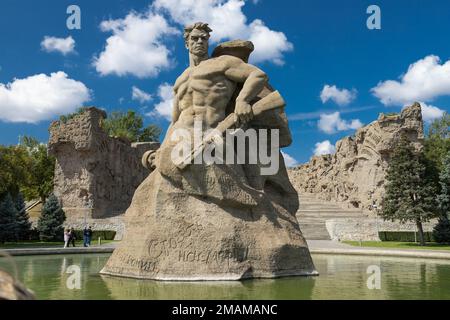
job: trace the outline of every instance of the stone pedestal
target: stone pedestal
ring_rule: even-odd
[[[223,207],[200,196],[188,195],[172,185],[156,170],[146,179],[136,191],[132,203],[125,216],[127,232],[123,240],[101,272],[101,274],[144,279],[192,281],[190,280],[236,280],[250,278],[271,278],[284,276],[317,275],[306,242],[302,235],[296,218],[275,199],[271,199],[270,194],[261,198],[257,206],[241,208],[237,207]]]

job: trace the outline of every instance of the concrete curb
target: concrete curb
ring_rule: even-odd
[[[450,261],[450,252],[432,252],[426,251],[422,252],[415,250],[416,251],[398,250],[371,249],[337,248],[313,248],[309,248],[311,254],[326,254],[347,255],[370,256],[400,257],[434,259],[445,259]],[[103,253],[112,253],[115,248],[113,247],[91,247],[89,248],[80,247],[76,248],[44,248],[22,249],[10,249],[0,250],[14,256],[41,255],[90,254]]]
[[[58,255],[63,254],[61,255],[72,254],[83,254],[106,253],[112,253],[115,248],[113,247],[88,247],[90,248],[78,247],[80,248],[74,247],[76,248],[44,248],[22,249],[5,249],[0,251],[5,252],[12,256],[17,256],[40,255]]]
[[[443,259],[450,260],[450,252],[431,252],[427,251],[423,252],[416,251],[398,250],[390,250],[368,249],[349,249],[315,248],[310,248],[310,254],[330,254],[349,255],[372,256],[397,257],[417,258],[436,259]]]

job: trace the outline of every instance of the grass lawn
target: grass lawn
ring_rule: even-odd
[[[361,241],[362,247],[375,247],[382,248],[405,249],[411,249],[434,250],[450,250],[450,245],[439,244],[435,243],[426,243],[426,246],[420,246],[419,244],[412,242],[403,242],[385,241],[381,242],[373,241]],[[360,246],[360,241],[344,241],[342,242],[354,246]]]
[[[63,241],[59,242],[48,242],[32,241],[29,241],[25,242],[20,242],[16,243],[12,242],[7,242],[3,244],[0,243],[0,249],[17,249],[38,248],[46,248],[61,247],[61,249],[64,245]],[[77,247],[81,247],[83,246],[83,242],[84,241],[80,240],[75,242]],[[98,246],[98,242],[96,239],[95,241],[91,241],[91,247],[95,247]],[[105,244],[115,242],[112,240],[102,240],[102,245]]]

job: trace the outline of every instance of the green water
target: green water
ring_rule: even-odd
[[[450,299],[450,261],[442,260],[420,260],[405,258],[361,257],[355,256],[313,255],[314,262],[320,274],[318,277],[299,277],[270,280],[251,280],[239,282],[199,282],[195,283],[147,281],[100,276],[98,273],[108,259],[109,254],[91,254],[87,255],[68,255],[15,257],[19,279],[36,293],[38,299]],[[81,289],[68,290],[67,283],[71,275],[65,272],[70,265],[79,265],[81,272]],[[367,268],[372,265],[381,267],[381,289],[368,290],[367,281],[370,276],[367,272]],[[11,270],[4,259],[0,258],[0,268]]]

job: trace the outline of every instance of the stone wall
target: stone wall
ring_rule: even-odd
[[[412,106],[405,108],[399,115],[389,115],[381,114],[377,120],[366,126],[359,129],[354,136],[346,137],[336,143],[336,151],[334,155],[314,156],[309,163],[291,169],[289,173],[294,186],[300,192],[306,192],[316,194],[318,198],[347,204],[349,206],[370,210],[373,204],[380,205],[384,192],[385,174],[395,145],[402,135],[406,136],[413,144],[416,149],[422,148],[423,139],[423,124],[420,104],[416,103]]]
[[[60,200],[68,218],[67,223],[77,225],[85,221],[98,229],[109,229],[122,232],[122,224],[120,215],[124,213],[131,202],[134,192],[139,185],[149,174],[149,170],[144,168],[141,163],[142,156],[146,151],[158,148],[160,143],[132,143],[126,139],[109,137],[101,127],[101,123],[106,117],[106,113],[96,108],[89,108],[84,112],[64,122],[60,121],[53,122],[50,127],[49,153],[56,157],[54,193]]]
[[[403,223],[387,221],[380,219],[331,219],[326,221],[326,227],[331,239],[335,241],[380,241],[379,232],[386,232],[390,231],[397,232],[418,232],[415,223]],[[432,232],[433,228],[437,221],[433,220],[423,224],[424,232]]]

